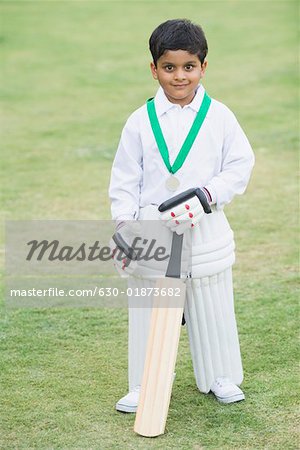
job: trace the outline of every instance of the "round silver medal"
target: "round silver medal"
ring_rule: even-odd
[[[167,189],[171,191],[175,191],[179,188],[180,184],[179,180],[173,175],[171,175],[166,181],[166,185]]]

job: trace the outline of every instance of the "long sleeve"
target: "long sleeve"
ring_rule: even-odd
[[[140,188],[142,180],[142,148],[139,133],[137,119],[132,115],[128,120],[122,132],[121,138],[113,164],[112,169],[109,190],[109,194],[111,202],[111,212],[113,220],[133,220],[137,215],[139,210],[140,196]]]
[[[222,151],[222,165],[220,173],[212,178],[209,183],[205,186],[211,195],[212,199],[212,203],[216,203],[217,209],[221,208],[232,200],[234,196],[243,194],[248,184],[255,159],[253,151],[247,138],[234,115],[231,111],[227,110],[228,112],[226,119],[224,132],[225,136]]]

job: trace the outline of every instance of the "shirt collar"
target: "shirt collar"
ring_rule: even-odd
[[[156,112],[158,117],[163,115],[165,113],[172,108],[177,107],[177,104],[175,104],[169,101],[164,92],[162,88],[163,87],[160,87],[157,92],[154,99],[155,101]],[[196,94],[191,103],[190,103],[183,108],[190,108],[197,112],[199,111],[204,95],[205,91],[204,87],[200,84],[197,89],[197,90]]]

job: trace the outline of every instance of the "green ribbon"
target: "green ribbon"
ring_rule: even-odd
[[[170,173],[174,174],[182,167],[193,144],[200,129],[207,114],[207,112],[211,103],[211,98],[205,93],[200,108],[196,116],[189,132],[174,162],[172,166],[171,166],[169,158],[169,153],[157,116],[154,102],[154,98],[147,100],[147,109],[149,118],[154,136],[160,153],[167,168]]]

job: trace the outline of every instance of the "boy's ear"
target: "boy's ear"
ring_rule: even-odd
[[[207,68],[208,64],[207,60],[204,60],[203,64],[201,66],[201,76],[203,77]]]
[[[152,62],[151,61],[150,66],[151,72],[154,79],[157,80],[157,72],[155,64]]]

